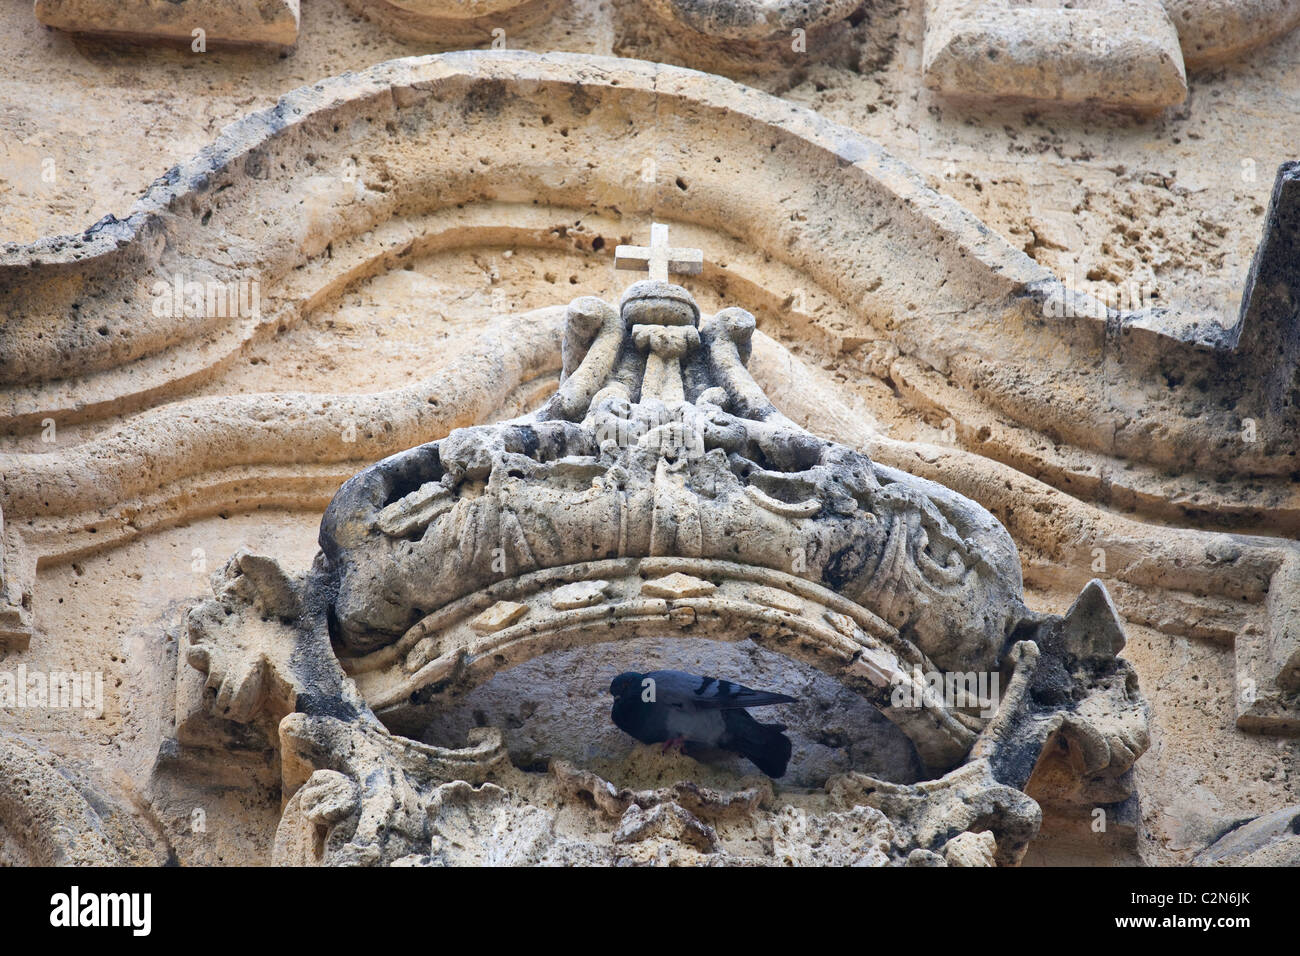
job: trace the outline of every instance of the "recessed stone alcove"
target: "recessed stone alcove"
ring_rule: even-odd
[[[910,740],[867,701],[822,672],[745,640],[731,643],[691,638],[637,638],[550,653],[500,672],[436,714],[420,739],[441,746],[464,746],[471,726],[500,727],[515,765],[543,767],[554,757],[595,772],[619,786],[645,787],[646,756],[635,756],[642,746],[610,723],[608,681],[623,670],[683,669],[695,673],[746,679],[748,685],[800,697],[800,702],[754,712],[763,722],[784,722],[795,749],[787,774],[776,784],[782,789],[821,789],[832,775],[855,770],[896,783],[915,783],[923,772]],[[744,777],[755,778],[757,770],[741,758],[716,751],[704,759],[716,780],[731,777],[738,787]]]

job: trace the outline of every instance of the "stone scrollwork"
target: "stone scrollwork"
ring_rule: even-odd
[[[306,577],[291,578],[271,559],[241,550],[214,579],[215,595],[190,613],[184,659],[207,678],[180,708],[181,741],[255,724],[279,752],[286,801],[274,851],[278,862],[299,864],[814,863],[981,865],[1018,862],[1038,829],[1041,811],[1025,790],[1046,755],[1069,771],[1040,785],[1116,804],[1132,797],[1132,764],[1148,746],[1147,711],[1131,667],[1118,656],[1125,637],[1105,587],[1094,580],[1064,616],[1035,613],[1024,605],[1018,551],[1003,526],[974,501],[799,428],[775,408],[747,371],[755,318],[737,307],[704,316],[688,291],[667,281],[668,261],[649,249],[651,278],[631,285],[618,306],[582,297],[567,309],[561,385],[536,411],[511,421],[464,428],[376,463],[344,484],[325,513],[316,563]],[[543,780],[512,766],[499,731],[480,727],[462,750],[435,747],[413,739],[432,713],[498,671],[544,653],[632,637],[663,634],[754,642],[822,669],[867,698],[912,741],[928,778],[906,786],[851,772],[828,779],[819,810],[787,806],[771,788],[717,791],[686,782],[661,791],[622,791],[595,773],[555,760]],[[588,806],[588,839],[561,836],[554,805]],[[974,699],[934,691],[982,674],[1006,691]],[[759,835],[760,856],[734,847],[740,831]]]

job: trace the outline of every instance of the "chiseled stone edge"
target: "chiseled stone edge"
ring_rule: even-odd
[[[1176,30],[1158,0],[1112,0],[1075,8],[1026,7],[1003,0],[927,0],[922,69],[925,85],[945,95],[970,97],[1017,98],[1078,103],[1090,102],[1140,110],[1158,110],[1183,102],[1187,93],[1185,70]]]

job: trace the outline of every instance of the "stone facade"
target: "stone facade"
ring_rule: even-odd
[[[40,2],[4,16],[35,53],[27,73],[4,67],[7,132],[0,273],[0,863],[353,865],[594,864],[796,865],[1295,864],[1300,683],[1300,513],[1297,503],[1299,193],[1278,85],[1300,57],[1291,2],[1025,4],[1009,2],[386,2],[121,4]],[[713,674],[797,697],[775,709],[795,744],[788,775],[774,782],[726,754],[698,760],[637,743],[609,721],[609,678],[659,667]],[[128,92],[103,105],[82,68]]]

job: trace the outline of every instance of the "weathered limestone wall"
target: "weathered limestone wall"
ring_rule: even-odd
[[[675,241],[705,249],[707,269],[691,286],[704,311],[739,304],[760,321],[753,373],[777,406],[798,423],[970,496],[996,514],[1017,541],[1031,607],[1061,613],[1090,577],[1105,580],[1126,623],[1128,657],[1152,706],[1152,747],[1135,769],[1142,810],[1102,840],[1088,830],[1091,806],[1051,802],[1026,862],[1187,864],[1233,824],[1296,804],[1296,713],[1284,686],[1297,592],[1294,430],[1255,390],[1264,356],[1236,347],[1231,327],[1278,163],[1292,157],[1294,34],[1219,72],[1187,72],[1188,100],[1155,117],[956,104],[923,86],[924,4],[876,3],[803,59],[748,79],[786,97],[773,100],[715,77],[605,59],[497,55],[394,64],[293,93],[278,109],[219,131],[300,86],[427,48],[395,36],[338,1],[306,5],[294,54],[108,47],[43,30],[23,5],[4,11],[0,63],[27,63],[3,76],[6,138],[0,294],[0,472],[6,599],[0,671],[104,671],[102,718],[45,709],[0,712],[0,728],[18,741],[0,759],[72,768],[82,790],[61,788],[52,807],[112,804],[103,844],[24,840],[6,817],[0,856],[18,862],[120,858],[195,863],[266,862],[281,809],[280,771],[254,733],[215,766],[175,745],[177,658],[186,607],[210,595],[209,576],[243,545],[306,572],[323,508],[342,480],[372,461],[460,426],[521,413],[554,386],[559,365],[559,306],[582,294],[618,299],[613,246],[645,237],[650,219],[672,222]],[[591,679],[563,679],[584,662],[613,674],[655,652],[607,647],[504,671],[430,730],[429,742],[452,747],[472,725],[501,725],[516,760],[586,760],[618,785],[658,786],[661,769],[617,750]],[[812,704],[791,716],[804,785],[846,768],[883,770],[895,742],[854,746],[879,723],[808,674]],[[595,5],[574,4],[533,26],[506,26],[511,46],[649,56],[659,34],[647,27],[591,29]],[[151,286],[178,276],[258,283],[260,315],[159,316]],[[708,644],[692,648],[692,669],[742,672],[758,687],[788,678],[778,658]],[[1051,311],[1077,291],[1104,297],[1134,281],[1157,296],[1106,321]],[[687,59],[692,45],[670,31],[664,60]],[[73,241],[40,238],[76,234],[109,213],[123,217]],[[539,680],[574,705],[534,699]]]

